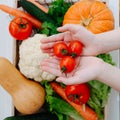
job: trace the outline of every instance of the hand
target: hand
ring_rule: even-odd
[[[57,76],[59,76],[56,80],[56,81],[61,82],[67,85],[73,84],[77,84],[87,82],[91,80],[97,79],[99,76],[101,72],[103,67],[102,68],[104,62],[100,59],[96,57],[77,57],[76,60],[76,67],[72,72],[67,74],[67,76],[63,73],[61,71],[59,65],[59,59],[55,58],[52,57],[52,58],[47,59],[42,62],[41,65],[42,69],[48,72]]]
[[[46,53],[53,54],[53,47],[56,42],[61,41],[66,41],[64,42],[68,43],[73,40],[77,40],[81,41],[84,47],[83,46],[83,50],[82,55],[98,55],[100,51],[100,47],[99,42],[95,40],[95,35],[89,31],[85,28],[79,25],[67,24],[62,27],[59,27],[58,29],[59,33],[60,31],[61,33],[55,35],[49,36],[51,37],[46,37],[41,40],[42,45],[41,46],[42,51]]]

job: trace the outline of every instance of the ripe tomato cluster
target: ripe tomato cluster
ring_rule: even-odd
[[[73,40],[73,42],[72,40],[68,46],[65,42],[59,42],[54,45],[53,49],[54,53],[57,57],[62,58],[60,62],[60,68],[62,72],[66,73],[71,72],[74,68],[76,64],[75,60],[74,58],[78,56],[82,53],[82,48],[83,46],[81,42],[77,40]]]
[[[81,42],[77,40],[73,40],[73,42],[72,40],[68,46],[65,42],[59,42],[54,45],[53,49],[54,53],[57,57],[61,58],[60,64],[60,68],[62,72],[66,73],[71,72],[74,68],[76,64],[75,59],[78,56],[82,53],[82,50],[83,46]],[[84,104],[89,100],[90,96],[90,91],[89,86],[85,83],[82,84],[70,85],[68,85],[66,86],[65,91],[66,97],[71,101],[77,104]]]

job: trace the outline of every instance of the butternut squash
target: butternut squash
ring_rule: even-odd
[[[13,100],[13,103],[16,108],[20,113],[25,114],[31,114],[36,112],[41,108],[44,103],[45,99],[45,91],[43,87],[38,83],[34,81],[30,80],[29,80],[22,75],[17,69],[8,59],[0,57],[0,84],[11,96]]]

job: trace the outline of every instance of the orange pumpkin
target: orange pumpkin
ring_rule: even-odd
[[[71,6],[65,14],[63,22],[63,26],[65,24],[77,24],[81,25],[85,27],[89,30],[96,34],[99,33],[107,31],[114,29],[114,19],[113,15],[111,11],[107,6],[107,5],[99,1],[89,2],[91,1],[80,1],[78,2],[77,2]]]

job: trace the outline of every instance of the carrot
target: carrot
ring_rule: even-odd
[[[97,115],[91,108],[86,105],[85,107],[85,111],[83,108],[83,105],[79,105],[71,101],[66,97],[64,88],[62,88],[59,84],[55,82],[52,82],[50,83],[55,92],[59,95],[73,107],[74,107],[74,110],[75,108],[77,112],[78,110],[78,114],[79,112],[81,116],[86,120],[98,120],[98,116]]]
[[[18,8],[13,8],[9,6],[1,4],[0,5],[0,10],[1,10],[15,17],[23,17],[30,21],[33,25],[34,27],[39,28],[41,27],[41,22],[29,14],[24,12],[24,11],[16,9]]]
[[[39,3],[35,0],[26,0],[32,3],[40,9],[46,13],[48,13],[48,9]]]

